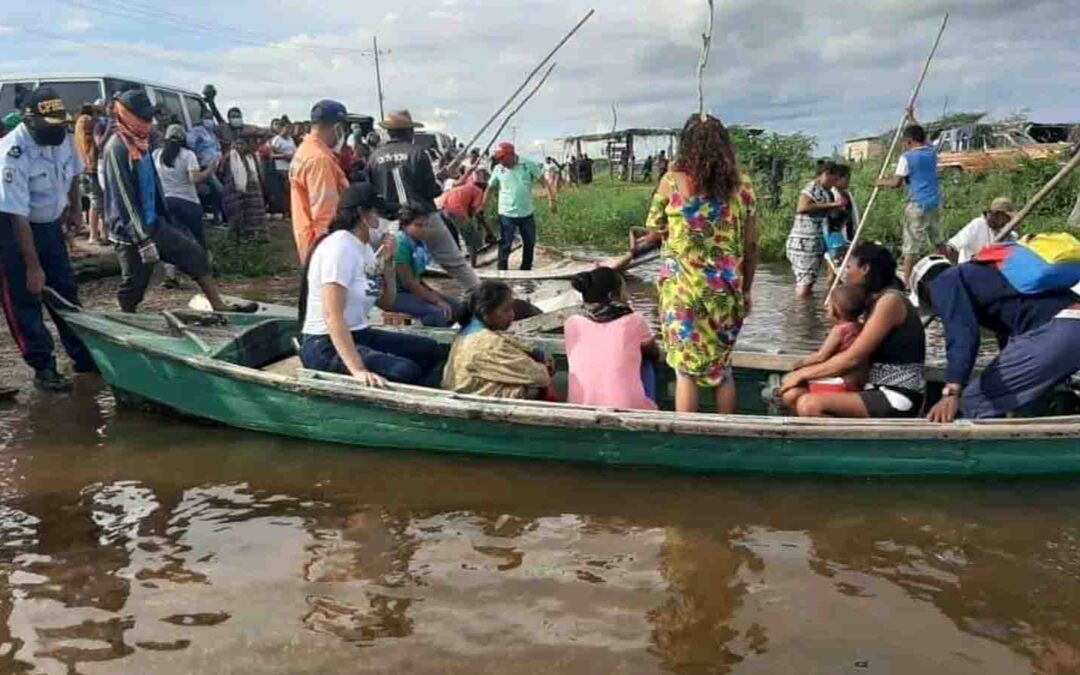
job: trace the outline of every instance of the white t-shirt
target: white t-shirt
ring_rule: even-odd
[[[958,263],[964,263],[970,261],[981,249],[993,242],[996,234],[990,227],[984,216],[979,216],[968,223],[954,236],[948,242],[948,246],[958,252]],[[1006,239],[1016,239],[1015,231]]]
[[[162,160],[163,149],[154,150],[153,155],[156,169],[160,178],[165,197],[179,198],[196,204],[200,203],[195,183],[190,179],[189,171],[200,171],[197,158],[194,152],[186,148],[181,148],[175,160],[172,168],[165,166]]]
[[[291,157],[295,154],[297,147],[292,138],[279,136],[272,137],[270,144],[271,149],[276,153],[285,154],[289,158],[279,158],[274,160],[275,169],[279,171],[288,171],[291,163]]]
[[[302,333],[308,335],[329,335],[324,311],[323,288],[326,284],[334,283],[347,289],[347,297],[344,313],[345,322],[350,331],[368,329],[368,315],[380,296],[383,285],[382,271],[377,256],[370,245],[362,242],[349,231],[338,231],[329,235],[316,249],[310,262],[307,279],[308,283],[307,308]]]

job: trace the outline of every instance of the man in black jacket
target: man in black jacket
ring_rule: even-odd
[[[466,293],[479,286],[479,280],[454,240],[433,200],[441,194],[431,162],[423,148],[413,142],[415,130],[424,126],[413,120],[408,110],[392,111],[379,125],[388,132],[389,141],[374,150],[367,164],[371,181],[385,204],[379,215],[385,220],[397,220],[399,211],[406,205],[428,216],[423,235],[424,242],[437,262],[455,279]]]

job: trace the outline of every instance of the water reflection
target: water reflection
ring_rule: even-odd
[[[46,415],[32,407],[4,411],[0,443],[0,672],[628,672],[722,673],[749,670],[765,672],[1073,672],[1079,669],[1080,513],[1073,482],[957,483],[840,482],[713,478],[355,450],[242,433],[114,408],[107,393],[89,387],[71,399],[71,416]]]

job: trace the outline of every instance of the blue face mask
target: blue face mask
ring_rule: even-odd
[[[215,129],[217,125],[216,121],[212,119],[205,119],[202,123],[205,128],[211,130]]]

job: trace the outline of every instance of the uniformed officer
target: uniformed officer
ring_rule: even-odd
[[[77,288],[63,232],[63,224],[68,223],[77,229],[82,227],[81,198],[77,178],[84,168],[68,130],[68,116],[62,100],[48,87],[39,87],[25,101],[21,124],[0,141],[0,264],[2,271],[0,294],[7,322],[27,364],[35,370],[35,384],[48,391],[61,391],[71,388],[71,381],[57,372],[53,341],[44,323],[41,298],[42,289],[47,285],[69,301],[78,305]],[[94,363],[84,344],[53,314],[64,349],[74,362],[75,372],[94,372]]]

